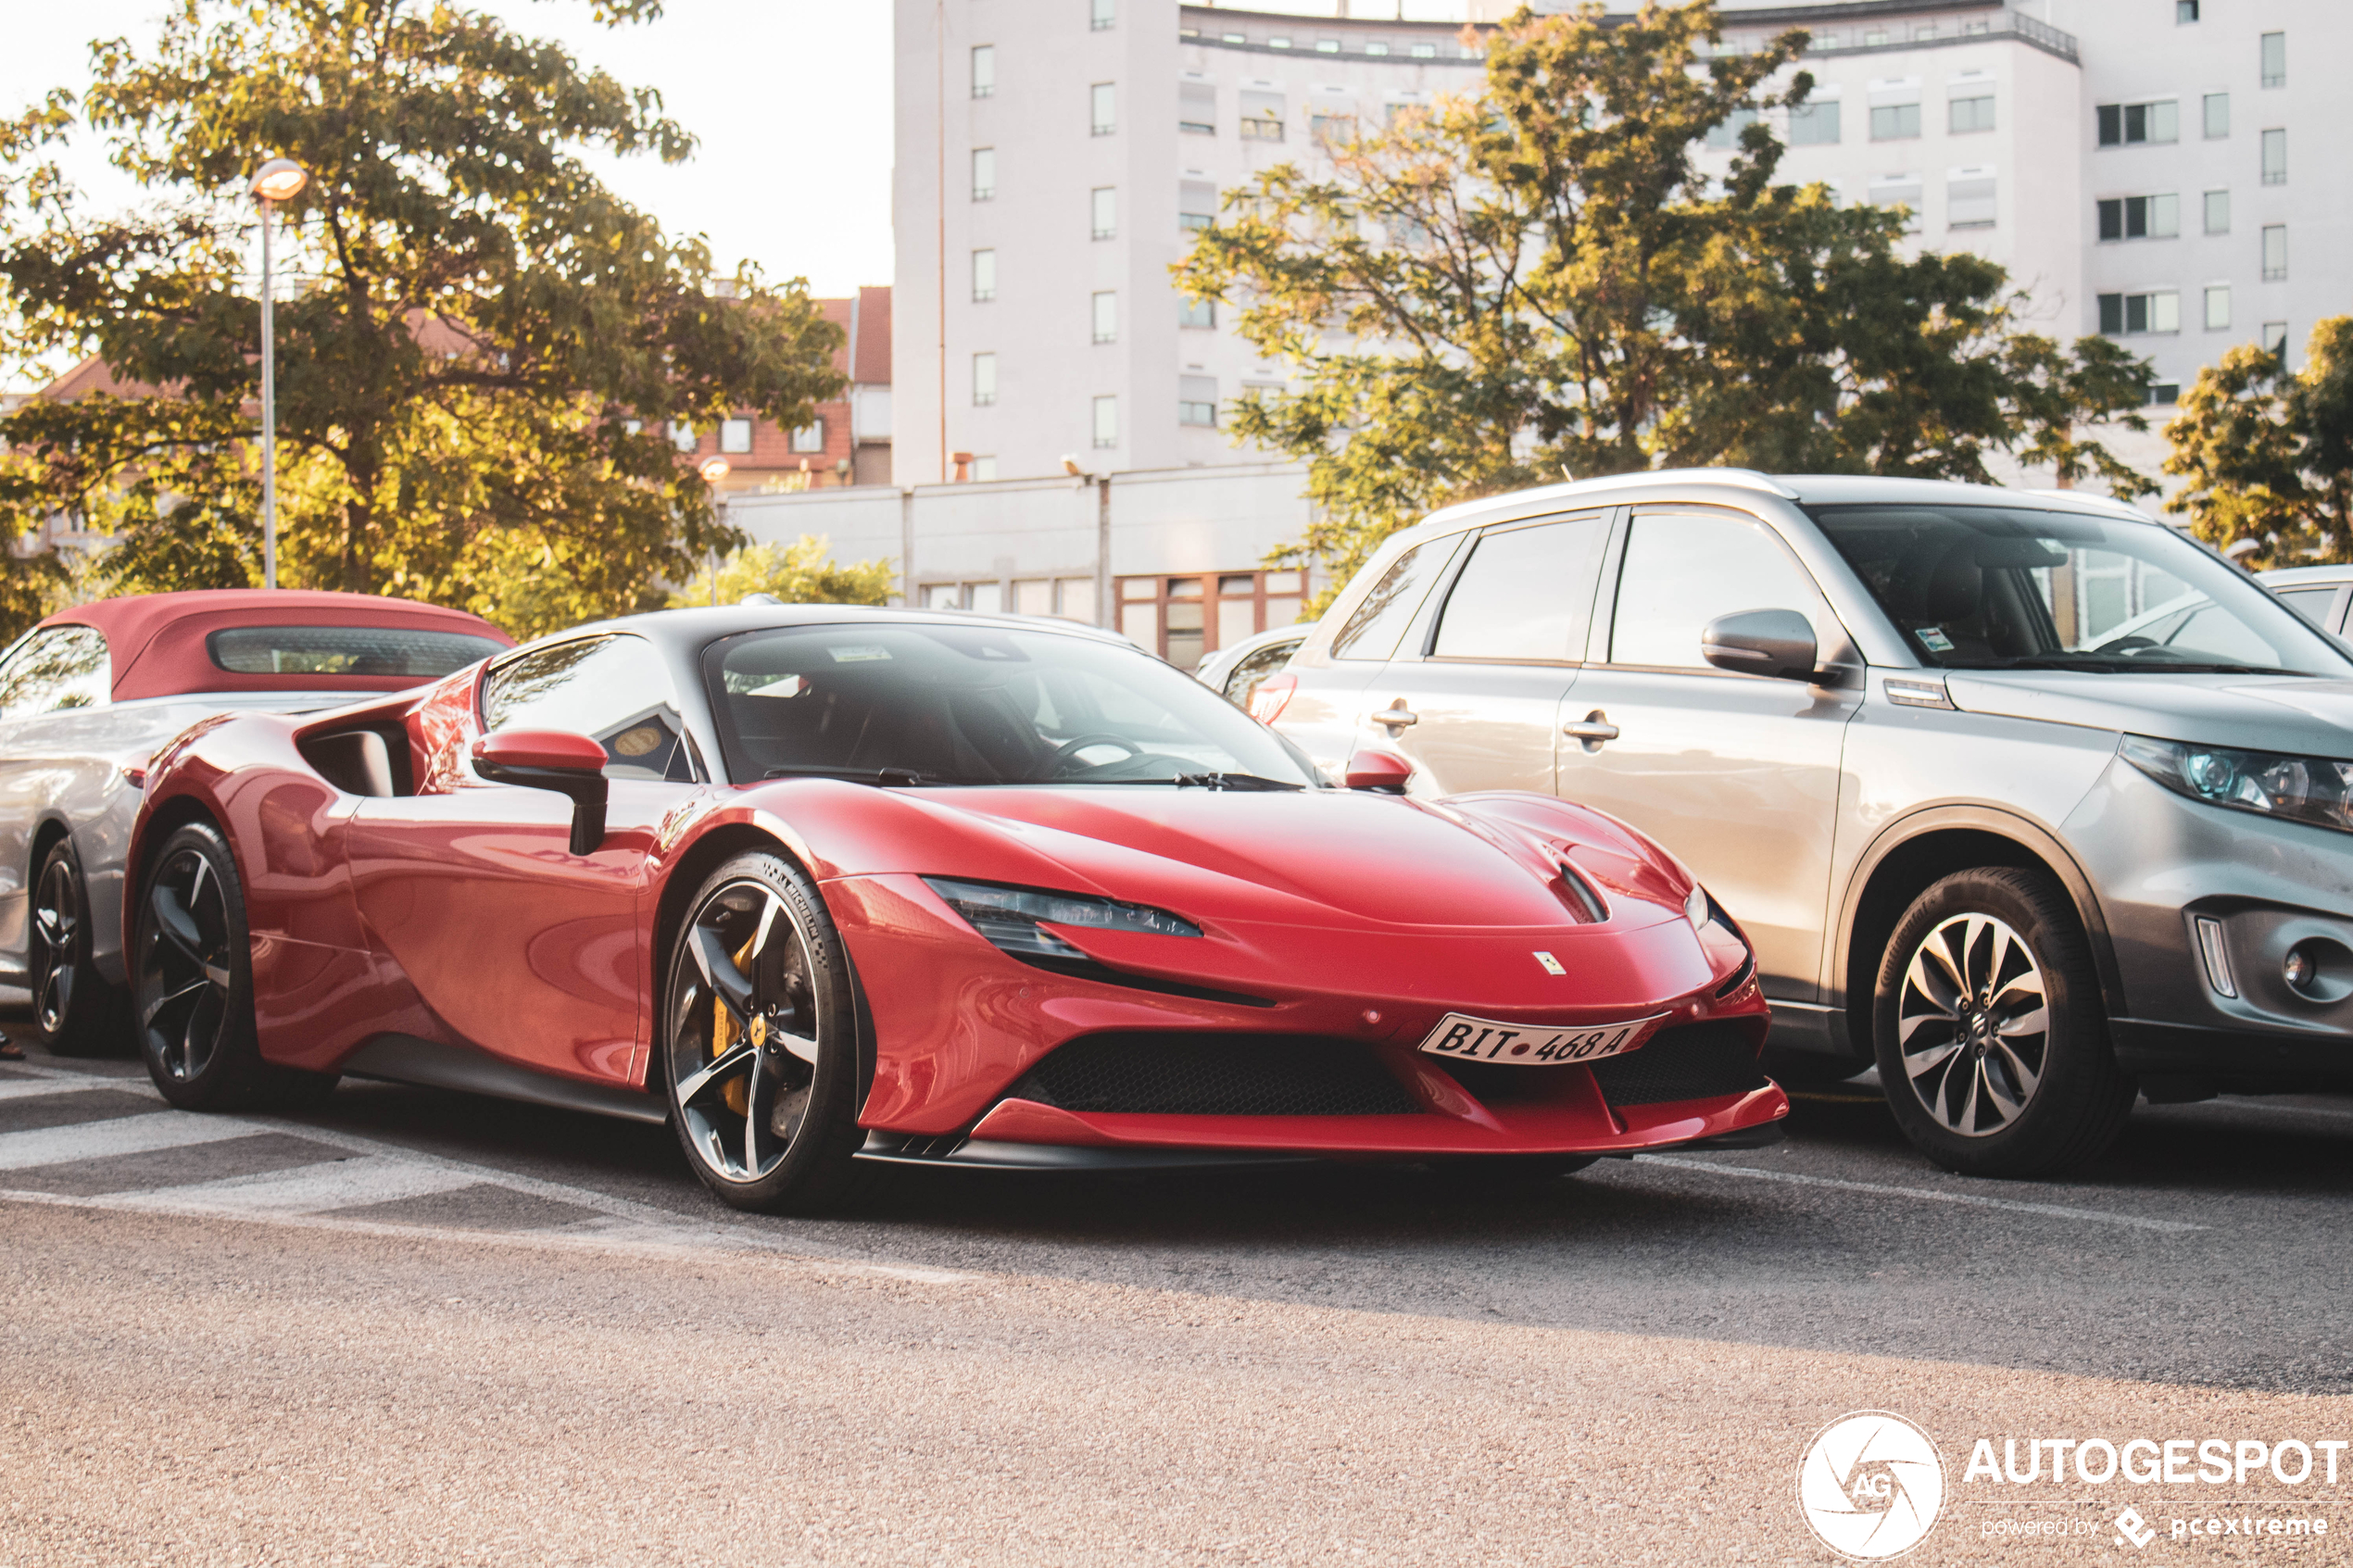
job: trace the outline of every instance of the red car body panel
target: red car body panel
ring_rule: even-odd
[[[569,854],[570,803],[555,793],[480,781],[465,759],[479,729],[479,666],[423,688],[322,716],[243,716],[197,727],[158,759],[128,863],[136,868],[157,830],[200,810],[223,824],[245,882],[260,1050],[270,1060],[325,1072],[385,1035],[472,1051],[533,1074],[618,1089],[645,1088],[661,980],[654,927],[665,889],[712,834],[761,833],[800,861],[819,884],[858,975],[874,1035],[873,1077],[859,1121],[878,1132],[1087,1148],[1285,1150],[1350,1156],[1631,1151],[1752,1129],[1788,1111],[1772,1085],[1702,1101],[1612,1108],[1586,1066],[1521,1067],[1509,1093],[1480,1098],[1416,1046],[1449,1011],[1556,1028],[1665,1012],[1662,1027],[1728,1020],[1761,1047],[1768,1012],[1753,977],[1729,987],[1749,953],[1718,924],[1697,933],[1683,913],[1690,880],[1671,858],[1611,819],[1546,797],[1496,794],[1434,802],[1345,791],[1279,794],[1116,787],[882,788],[818,777],[733,786],[613,780],[604,842],[591,856]],[[1065,1041],[1108,1031],[1302,1035],[1363,1044],[1415,1098],[1418,1115],[1242,1116],[1077,1113],[1008,1094],[1024,1073]],[[1200,938],[1056,926],[1056,934],[1114,971],[1200,994],[1142,989],[1034,968],[996,948],[931,891],[925,874],[1088,893],[1177,910],[1202,929]],[[415,795],[363,798],[339,793],[303,760],[304,736],[369,725],[405,733]],[[1604,896],[1609,918],[1592,924],[1557,885],[1564,859]]]

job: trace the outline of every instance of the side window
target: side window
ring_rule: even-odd
[[[1814,622],[1818,638],[1824,634],[1818,591],[1783,545],[1760,524],[1723,513],[1639,513],[1632,521],[1620,571],[1610,640],[1610,663],[1708,670],[1700,651],[1702,628],[1718,616],[1742,610],[1773,608],[1796,610]]]
[[[669,676],[653,646],[640,636],[616,634],[578,639],[531,650],[493,667],[483,697],[484,730],[556,730],[585,734],[602,744],[609,757],[607,777],[691,782],[697,775]]]
[[[2309,622],[2323,630],[2328,630],[2330,616],[2338,591],[2337,584],[2331,583],[2320,586],[2282,589],[2277,595],[2287,606]]]
[[[77,709],[102,707],[110,702],[110,663],[104,633],[91,627],[57,626],[33,633],[0,669],[0,720],[11,720]]]
[[[1432,654],[1439,659],[1563,662],[1582,659],[1597,560],[1607,537],[1607,514],[1595,514],[1491,531],[1481,536],[1447,597]]]
[[[1386,660],[1393,656],[1402,634],[1417,611],[1432,579],[1450,558],[1455,540],[1450,536],[1418,545],[1396,558],[1353,612],[1332,642],[1331,654],[1336,659]]]

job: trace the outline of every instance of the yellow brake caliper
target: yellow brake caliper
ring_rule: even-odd
[[[736,1028],[723,998],[718,996],[714,987],[714,1020],[711,1043],[711,1060],[717,1060],[731,1048],[736,1038]],[[722,1090],[723,1101],[737,1115],[748,1115],[749,1075],[746,1074],[727,1083]],[[739,972],[746,972],[757,936],[756,933],[732,958]],[[751,1040],[756,1047],[764,1044],[765,1020],[755,1016],[751,1024]]]

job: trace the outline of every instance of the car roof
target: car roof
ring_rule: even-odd
[[[107,636],[115,701],[199,692],[284,690],[371,692],[397,690],[423,683],[423,676],[246,673],[225,671],[211,660],[205,640],[215,631],[236,627],[284,625],[378,627],[458,633],[512,646],[512,639],[488,621],[465,612],[404,599],[344,593],[284,590],[202,590],[116,597],[81,605],[48,617],[36,627],[89,626]]]
[[[540,641],[562,640],[583,635],[618,632],[641,635],[674,653],[689,653],[719,639],[752,631],[826,624],[930,624],[964,627],[984,626],[1036,633],[1070,635],[1130,651],[1139,651],[1134,643],[1112,631],[1056,618],[1012,615],[982,615],[964,611],[829,604],[727,606],[661,610],[585,623]]]

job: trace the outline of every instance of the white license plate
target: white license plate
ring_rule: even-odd
[[[1444,1058],[1537,1066],[1586,1063],[1629,1052],[1641,1045],[1666,1014],[1571,1028],[1554,1028],[1508,1023],[1451,1012],[1419,1043],[1418,1052]]]

